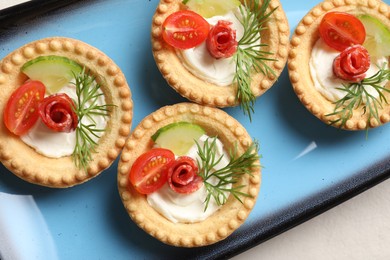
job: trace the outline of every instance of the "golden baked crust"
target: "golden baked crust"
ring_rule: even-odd
[[[324,122],[328,124],[330,120],[337,119],[334,117],[326,116],[334,111],[334,104],[316,90],[310,73],[309,63],[312,47],[319,38],[318,28],[324,14],[330,11],[334,11],[347,12],[356,15],[366,13],[380,20],[385,25],[390,29],[390,10],[389,6],[382,2],[377,0],[329,0],[321,3],[316,6],[305,15],[296,28],[291,40],[291,48],[289,54],[288,66],[289,76],[295,92],[302,103],[311,113]],[[368,116],[368,112],[362,115],[362,110],[355,110],[352,118],[348,120],[342,128],[348,130],[362,130],[368,127],[373,128],[390,121],[390,105],[384,103],[382,108],[378,110],[379,117],[381,122],[377,122],[376,118],[372,118],[367,125]],[[390,93],[382,91],[388,101],[390,99]],[[390,82],[388,82],[385,87],[390,88]],[[334,127],[340,127],[340,124],[335,124]]]
[[[130,132],[133,104],[131,98],[131,93],[124,76],[119,67],[101,51],[83,42],[74,39],[57,37],[52,37],[35,41],[22,46],[6,56],[0,63],[0,160],[9,170],[19,177],[29,182],[45,186],[60,188],[68,187],[82,183],[96,176],[102,171],[111,165],[121,151]],[[89,164],[87,172],[76,167],[70,156],[54,159],[43,156],[21,141],[19,137],[10,133],[3,123],[3,111],[8,99],[13,91],[24,83],[27,78],[20,70],[24,63],[37,57],[46,55],[55,55],[68,57],[90,70],[92,74],[104,80],[100,82],[107,104],[115,104],[111,111],[104,135],[99,140],[96,153],[92,153],[93,160]]]
[[[199,104],[217,107],[225,107],[238,105],[236,98],[236,84],[223,87],[207,82],[195,76],[184,67],[174,48],[165,43],[162,37],[162,25],[166,17],[178,10],[187,8],[182,4],[182,0],[161,0],[153,17],[152,30],[151,37],[153,53],[156,63],[160,71],[170,86],[176,90],[179,94],[188,99]],[[286,16],[279,1],[272,0],[267,11],[277,8],[265,25],[266,29],[261,32],[261,41],[269,46],[263,50],[274,53],[273,58],[277,61],[269,61],[265,63],[274,70],[275,75],[264,76],[262,73],[253,73],[251,88],[253,94],[257,97],[261,95],[272,86],[279,76],[285,66],[288,57],[289,39],[290,30]]]
[[[197,247],[212,244],[227,237],[244,222],[255,204],[261,181],[260,169],[253,170],[253,177],[245,175],[237,185],[247,185],[241,190],[252,197],[243,198],[243,204],[230,196],[226,204],[204,221],[197,223],[172,223],[152,208],[148,203],[145,196],[135,191],[128,181],[128,175],[132,165],[139,156],[152,148],[153,144],[151,137],[159,128],[174,122],[185,121],[197,124],[204,128],[207,133],[212,136],[216,134],[228,150],[236,144],[241,155],[252,142],[250,136],[242,125],[226,113],[216,108],[206,107],[190,103],[180,103],[175,105],[163,107],[146,117],[134,130],[127,142],[121,155],[118,167],[118,187],[121,198],[128,213],[135,223],[151,235],[167,244],[183,247]]]

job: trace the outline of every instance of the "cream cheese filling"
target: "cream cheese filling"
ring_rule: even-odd
[[[204,220],[218,210],[221,206],[217,205],[214,199],[211,199],[206,211],[205,210],[205,201],[207,194],[205,184],[198,190],[190,194],[181,194],[172,190],[167,183],[156,192],[147,195],[147,201],[154,209],[173,223],[192,223]],[[216,139],[216,158],[223,156],[221,162],[213,170],[217,170],[226,166],[229,162],[229,157],[224,150],[223,145],[220,140]],[[196,160],[200,159],[197,152],[198,150],[196,145],[193,145],[186,155],[191,157]],[[198,145],[202,146],[206,141],[210,142],[214,139],[208,137],[207,135],[202,135],[198,141]],[[210,182],[216,182],[217,178],[216,177]],[[230,194],[226,194],[227,197]]]
[[[54,158],[58,158],[71,155],[73,153],[76,143],[76,130],[69,133],[61,132],[56,132],[50,129],[43,123],[41,119],[38,119],[37,123],[24,135],[20,137],[22,141],[34,149],[39,153],[47,157]],[[105,117],[101,116],[92,115],[92,119],[84,116],[81,122],[86,125],[96,124],[96,129],[105,129],[108,120]],[[76,86],[71,83],[62,88],[58,93],[65,93],[72,99],[77,101]],[[104,95],[101,95],[98,99],[97,103],[100,105],[105,105],[105,100]],[[98,137],[93,137],[96,142]],[[103,92],[99,89],[100,93]],[[101,136],[104,133],[100,133]]]
[[[235,65],[236,67],[233,57],[217,59],[210,55],[207,49],[205,41],[196,47],[185,50],[178,50],[178,53],[182,60],[185,67],[196,76],[208,82],[221,86],[227,86],[232,84],[235,73]],[[242,37],[244,32],[244,28],[236,16],[241,16],[239,9],[229,12],[222,16],[216,16],[206,19],[210,25],[215,25],[220,20],[228,21],[232,23],[231,27],[236,31],[236,38],[238,42]]]
[[[340,53],[340,52],[331,48],[320,38],[314,45],[312,50],[309,64],[311,77],[314,83],[314,87],[325,97],[330,101],[334,102],[343,98],[347,94],[345,91],[338,89],[348,82],[336,77],[333,72],[333,61]],[[366,74],[366,78],[372,76],[379,71],[379,69],[389,62],[386,57],[374,57],[370,56],[370,67]],[[371,86],[367,86],[366,91],[371,95],[378,99],[379,93]],[[383,82],[382,87],[387,83]],[[385,68],[389,68],[387,64]]]

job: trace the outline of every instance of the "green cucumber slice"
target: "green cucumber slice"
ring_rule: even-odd
[[[369,15],[361,15],[357,17],[363,24],[365,28],[366,32],[366,39],[363,45],[368,51],[372,56],[376,57],[389,56],[390,54],[390,29],[384,25],[381,21]]]
[[[68,84],[74,78],[74,74],[76,75],[82,72],[82,67],[76,62],[65,57],[51,55],[53,56],[41,56],[27,62],[22,66],[21,71],[27,75],[30,79],[35,80],[41,81],[46,87],[47,93],[52,94],[58,92],[61,88]]]
[[[178,122],[167,125],[161,128],[151,137],[153,141],[161,147],[171,150],[175,155],[180,156],[185,155],[191,147],[195,144],[195,140],[198,140],[205,132],[203,128],[195,124],[184,122]]]
[[[189,7],[189,9],[199,14],[204,18],[208,18],[219,15],[223,15],[236,8],[242,4],[239,0],[188,0],[184,3]]]

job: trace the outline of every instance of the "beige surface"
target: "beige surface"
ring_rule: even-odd
[[[24,2],[28,2],[30,0],[1,0],[0,3],[0,9],[6,8],[13,5],[19,4]]]
[[[390,205],[389,201],[390,195],[390,179],[371,189],[307,222],[292,229],[272,239],[267,241],[252,249],[234,258],[234,260],[249,259],[275,260],[284,259],[294,260],[311,259],[321,260],[342,259],[349,259],[360,260],[373,259],[378,260],[390,259]]]
[[[390,259],[390,179],[381,184],[307,222],[268,241],[234,258],[235,260],[246,259],[279,260],[285,259],[294,260],[314,259],[319,260],[324,259],[328,260],[333,259],[353,259],[357,260],[364,259]],[[0,3],[0,9],[10,3],[23,2],[16,0],[2,0]]]

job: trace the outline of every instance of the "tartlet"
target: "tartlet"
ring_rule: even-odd
[[[382,101],[382,108],[378,107],[378,114],[379,122],[373,117],[369,119],[369,113],[364,113],[361,106],[353,110],[353,116],[343,124],[340,122],[333,124],[330,122],[338,119],[336,115],[328,115],[333,113],[336,105],[316,90],[310,73],[309,62],[313,46],[320,37],[318,30],[320,22],[325,14],[330,11],[343,12],[355,15],[367,14],[379,20],[388,28],[390,28],[390,9],[388,5],[380,1],[374,0],[329,0],[320,3],[312,9],[305,15],[297,26],[291,40],[291,48],[289,53],[288,68],[291,83],[296,94],[301,102],[312,114],[325,123],[346,130],[362,130],[377,127],[390,121],[390,105]],[[387,100],[390,100],[390,93],[382,91]],[[385,88],[390,88],[390,82],[386,82]]]
[[[96,176],[105,169],[110,166],[120,153],[130,132],[133,107],[130,90],[124,75],[120,69],[111,59],[98,49],[76,39],[57,37],[51,37],[38,40],[27,44],[13,51],[0,61],[0,115],[1,119],[0,130],[0,160],[12,173],[28,182],[48,187],[63,188],[80,184]],[[59,158],[49,158],[38,153],[32,148],[27,145],[17,136],[10,133],[3,123],[3,113],[5,105],[12,92],[27,80],[27,76],[21,72],[21,67],[28,61],[40,56],[55,55],[66,57],[78,63],[95,76],[100,85],[107,104],[115,105],[110,109],[109,118],[103,136],[99,139],[98,143],[86,170],[78,168],[73,161],[71,155]]]
[[[215,84],[204,81],[195,75],[184,66],[176,50],[165,42],[162,37],[162,25],[165,19],[171,14],[179,10],[187,9],[181,0],[161,0],[153,17],[151,36],[153,55],[158,68],[169,85],[178,93],[189,100],[202,105],[206,105],[216,107],[229,107],[238,105],[239,103],[236,98],[237,92],[237,84],[234,83],[228,86],[219,86]],[[268,21],[264,25],[265,29],[261,31],[261,42],[269,45],[266,47],[262,47],[262,50],[274,53],[269,58],[274,60],[264,61],[274,72],[274,74],[263,75],[261,72],[253,73],[251,81],[251,91],[255,97],[259,97],[272,87],[285,66],[287,60],[289,47],[289,37],[290,33],[287,19],[280,2],[277,0],[270,2],[267,12],[275,9]]]
[[[238,154],[242,154],[251,144],[252,140],[243,126],[237,121],[222,110],[191,103],[180,103],[175,105],[163,107],[144,118],[134,130],[127,141],[119,161],[118,170],[118,187],[120,196],[127,212],[134,222],[152,236],[167,244],[180,247],[198,247],[215,243],[227,237],[243,223],[254,206],[259,192],[261,180],[260,166],[252,170],[252,176],[244,175],[236,185],[245,185],[242,191],[250,197],[242,197],[242,204],[232,196],[228,198],[227,202],[217,211],[203,221],[195,223],[173,223],[159,213],[148,204],[146,196],[138,193],[129,181],[129,172],[134,162],[139,156],[152,148],[153,144],[151,137],[158,129],[172,123],[183,121],[196,124],[202,127],[208,135],[217,135],[227,150],[231,149],[237,144]]]

